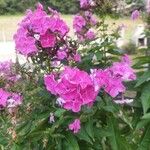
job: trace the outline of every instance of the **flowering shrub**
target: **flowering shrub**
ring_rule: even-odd
[[[0,120],[0,147],[14,150],[21,149],[25,150],[32,149],[72,150],[87,149],[93,150],[106,149],[118,150],[125,149],[137,149],[142,147],[143,143],[148,147],[149,143],[147,136],[149,132],[149,127],[144,130],[139,130],[143,124],[149,124],[145,122],[141,124],[140,119],[137,115],[139,111],[142,117],[140,102],[135,100],[140,95],[142,99],[142,103],[144,110],[145,118],[149,117],[148,111],[150,107],[146,106],[150,95],[146,94],[147,102],[145,105],[144,98],[144,94],[139,92],[137,88],[133,89],[136,83],[136,74],[132,67],[132,63],[129,57],[125,54],[123,55],[116,47],[115,42],[118,37],[118,30],[114,31],[108,31],[109,26],[105,22],[105,18],[99,19],[94,17],[94,10],[99,10],[99,1],[90,0],[80,0],[81,12],[76,15],[73,20],[73,27],[77,40],[68,36],[69,28],[66,23],[61,18],[59,13],[49,7],[47,13],[39,2],[35,11],[28,10],[24,18],[19,25],[17,32],[14,37],[17,52],[25,56],[28,61],[21,66],[10,62],[6,62],[0,63],[0,77],[3,79],[0,82],[0,111],[1,115]],[[143,83],[143,79],[137,79],[137,87]],[[131,96],[136,89],[137,91],[134,97]],[[146,91],[149,84],[142,90]],[[141,139],[145,141],[140,143]]]

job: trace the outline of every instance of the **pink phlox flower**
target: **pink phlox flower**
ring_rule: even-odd
[[[10,108],[14,108],[21,105],[22,104],[23,98],[20,93],[11,93],[11,94],[8,100],[7,101],[7,107]]]
[[[63,36],[62,37],[66,35],[69,31],[69,28],[65,22],[61,19],[57,17],[56,19],[55,17],[55,26],[54,24],[53,28],[51,28],[52,31],[57,32],[61,35],[59,36]]]
[[[92,26],[95,26],[98,22],[96,17],[92,15],[90,19],[90,22]]]
[[[57,58],[60,60],[62,60],[67,57],[67,53],[64,51],[58,51],[57,54]]]
[[[105,85],[105,89],[104,87],[105,90],[110,96],[115,97],[120,93],[124,93],[126,89],[125,88],[121,80],[117,78],[118,79],[114,78],[109,78],[107,83]]]
[[[51,66],[56,68],[60,66],[61,64],[62,63],[58,60],[53,60],[55,61],[51,61]]]
[[[111,68],[112,71],[115,76],[119,76],[121,77],[123,81],[128,81],[137,79],[136,78],[136,76],[134,71],[131,67],[131,61],[127,55],[125,55],[124,57],[123,55],[121,62],[117,62],[113,63],[113,66]]]
[[[147,13],[150,13],[150,0],[146,0],[146,7]]]
[[[65,47],[60,48],[57,52],[57,57],[59,60],[63,60],[63,59],[67,58],[67,48]]]
[[[88,0],[80,0],[80,7],[83,8],[90,6],[89,5]]]
[[[53,9],[49,7],[48,8],[49,12],[53,15],[57,17],[60,17],[60,13]]]
[[[81,127],[80,126],[80,120],[79,119],[75,119],[70,125],[69,123],[69,129],[73,131],[74,133],[78,133]]]
[[[81,43],[85,41],[85,37],[84,36],[77,33],[76,32],[77,36],[77,37],[79,41],[79,43]]]
[[[43,6],[39,1],[37,4],[37,9],[43,10]]]
[[[98,70],[94,72],[94,77],[93,77],[95,81],[95,85],[96,89],[100,89],[103,88],[110,96],[115,97],[121,92],[124,92],[125,90],[125,88],[123,84],[122,85],[122,80],[119,78],[115,78],[112,74],[110,69],[106,69],[104,70]]]
[[[134,10],[131,15],[131,19],[133,20],[137,20],[140,16],[140,12],[138,10]]]
[[[20,79],[21,79],[21,76],[16,74],[11,74],[13,75],[8,75],[7,78],[7,80],[15,83],[16,82]]]
[[[93,30],[91,29],[89,29],[86,34],[86,38],[89,40],[94,40],[96,36]]]
[[[88,8],[90,6],[95,6],[95,4],[93,0],[80,0],[80,7],[83,8]]]
[[[51,75],[46,75],[44,78],[45,86],[46,84],[46,89],[52,93],[52,94],[56,95],[56,91],[55,88],[57,84],[57,82],[55,80],[55,75],[53,74],[49,74]]]
[[[54,47],[56,42],[56,36],[52,33],[46,32],[45,34],[40,36],[40,41],[43,48],[52,47]]]
[[[9,61],[0,62],[0,76],[7,75],[5,74],[10,74],[10,73],[12,69],[13,63],[10,59]]]
[[[8,61],[0,62],[0,76],[7,81],[16,82],[21,78],[21,76],[15,73],[14,68],[15,64],[10,60]]]
[[[6,107],[8,98],[9,98],[10,94],[10,93],[6,91],[1,88],[0,89],[0,107],[3,107],[1,108]]]
[[[77,14],[74,18],[73,23],[73,27],[75,31],[76,32],[80,32],[85,25],[86,25],[86,21],[82,16],[78,15]]]
[[[81,55],[78,53],[77,52],[74,56],[74,58],[73,58],[75,62],[81,62]]]
[[[84,16],[89,22],[87,23],[89,23],[93,26],[94,26],[98,23],[97,18],[93,15],[91,11],[86,11],[84,12]]]
[[[14,36],[14,38],[16,45],[16,51],[26,56],[28,56],[32,54],[37,52],[37,49],[35,45],[35,39],[33,37],[29,36],[27,36],[27,30],[23,28],[19,28],[17,32]]]

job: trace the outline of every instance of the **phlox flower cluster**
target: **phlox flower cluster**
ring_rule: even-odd
[[[81,42],[94,40],[96,37],[96,35],[93,27],[97,24],[97,21],[95,17],[92,12],[92,10],[83,10],[85,11],[80,11],[82,12],[74,16],[73,25],[74,30],[77,37]],[[83,1],[80,1],[81,5],[81,9],[82,7],[87,5],[89,1],[85,1],[87,0]]]
[[[127,55],[125,55],[120,62],[112,63],[114,64],[110,67],[103,70],[100,69],[96,70],[96,69],[91,71],[91,74],[88,74],[87,72],[79,70],[80,69],[74,68],[66,67],[61,73],[59,76],[53,73],[44,77],[45,84],[48,91],[57,96],[58,96],[57,103],[58,103],[64,108],[68,110],[72,110],[74,112],[79,112],[81,109],[81,107],[86,105],[88,106],[92,106],[95,101],[97,95],[101,89],[104,89],[106,93],[108,93],[111,97],[115,97],[120,93],[124,93],[125,91],[125,87],[122,82],[126,81],[135,80],[136,78],[134,71],[131,67],[131,63]]]
[[[128,56],[126,55],[124,56],[123,56],[121,61],[120,62],[116,62],[110,67],[104,70],[95,70],[92,72],[92,76],[95,81],[95,83],[98,89],[99,89],[103,88],[111,97],[115,97],[120,93],[124,93],[125,91],[125,86],[123,84],[124,81],[129,81],[137,79],[134,71],[131,67],[131,61],[130,61]]]
[[[10,109],[13,108],[17,107],[22,104],[22,102],[23,98],[22,98],[21,94],[17,93],[9,92],[1,88],[0,89],[0,108],[5,108],[5,107]]]
[[[81,110],[81,106],[86,105],[90,105],[94,102],[97,95],[97,91],[95,89],[94,83],[89,75],[84,71],[78,70],[80,69],[74,68],[66,67],[62,72],[60,75],[58,80],[56,80],[57,76],[52,73],[53,74],[47,75],[46,75],[44,79],[47,90],[51,92],[53,94],[58,96],[58,98],[57,102],[64,108],[68,110],[72,110],[74,112],[78,112]]]
[[[84,9],[88,9],[93,6],[95,6],[95,2],[92,0],[80,0],[80,7]]]
[[[11,60],[9,61],[0,62],[0,78],[1,78],[7,81],[8,83],[9,81],[14,83],[20,79],[20,75],[16,74],[14,68],[14,64]]]
[[[30,56],[34,56],[39,53],[46,53],[52,60],[52,58],[59,59],[61,60],[70,57],[74,60],[73,56],[77,54],[76,49],[71,49],[70,46],[67,41],[67,35],[69,31],[69,28],[65,22],[61,19],[59,14],[55,11],[48,7],[50,15],[46,13],[46,12],[43,8],[43,6],[39,3],[35,11],[28,10],[25,17],[24,18],[19,25],[19,28],[14,36],[14,38],[16,45],[16,50],[23,55],[28,57]],[[69,55],[71,50],[72,50],[72,55],[72,56]]]

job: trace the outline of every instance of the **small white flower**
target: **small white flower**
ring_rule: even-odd
[[[40,35],[38,34],[34,34],[34,38],[37,40],[41,39],[40,38]]]
[[[115,103],[118,104],[128,104],[133,102],[133,99],[122,99],[120,100],[115,100]]]
[[[61,106],[65,103],[65,100],[61,98],[57,98],[56,103],[57,104]]]
[[[55,122],[54,115],[55,114],[51,113],[50,112],[49,123],[54,123]]]
[[[13,99],[8,99],[7,102],[7,106],[8,108],[12,108],[16,107],[16,101]]]

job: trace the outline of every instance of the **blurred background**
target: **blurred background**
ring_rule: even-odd
[[[0,60],[9,59],[14,58],[15,50],[15,48],[13,40],[13,36],[17,29],[17,25],[22,18],[26,10],[27,9],[31,9],[35,8],[36,3],[40,2],[46,7],[50,7],[62,13],[63,18],[67,23],[70,27],[72,30],[72,23],[73,15],[77,13],[79,10],[79,1],[77,0],[25,0],[0,0]],[[142,19],[138,19],[135,23],[130,18],[132,11],[136,10],[136,9],[141,11],[141,13],[144,9],[144,0],[97,0],[106,11],[106,12],[110,12],[110,8],[111,9],[115,10],[118,14],[118,18],[116,19],[109,16],[109,13],[106,20],[109,25],[113,25],[112,24],[117,26],[121,25],[125,25],[125,27],[123,33],[124,43],[129,43],[130,39],[131,40],[136,28],[139,24],[143,24],[143,23]]]

